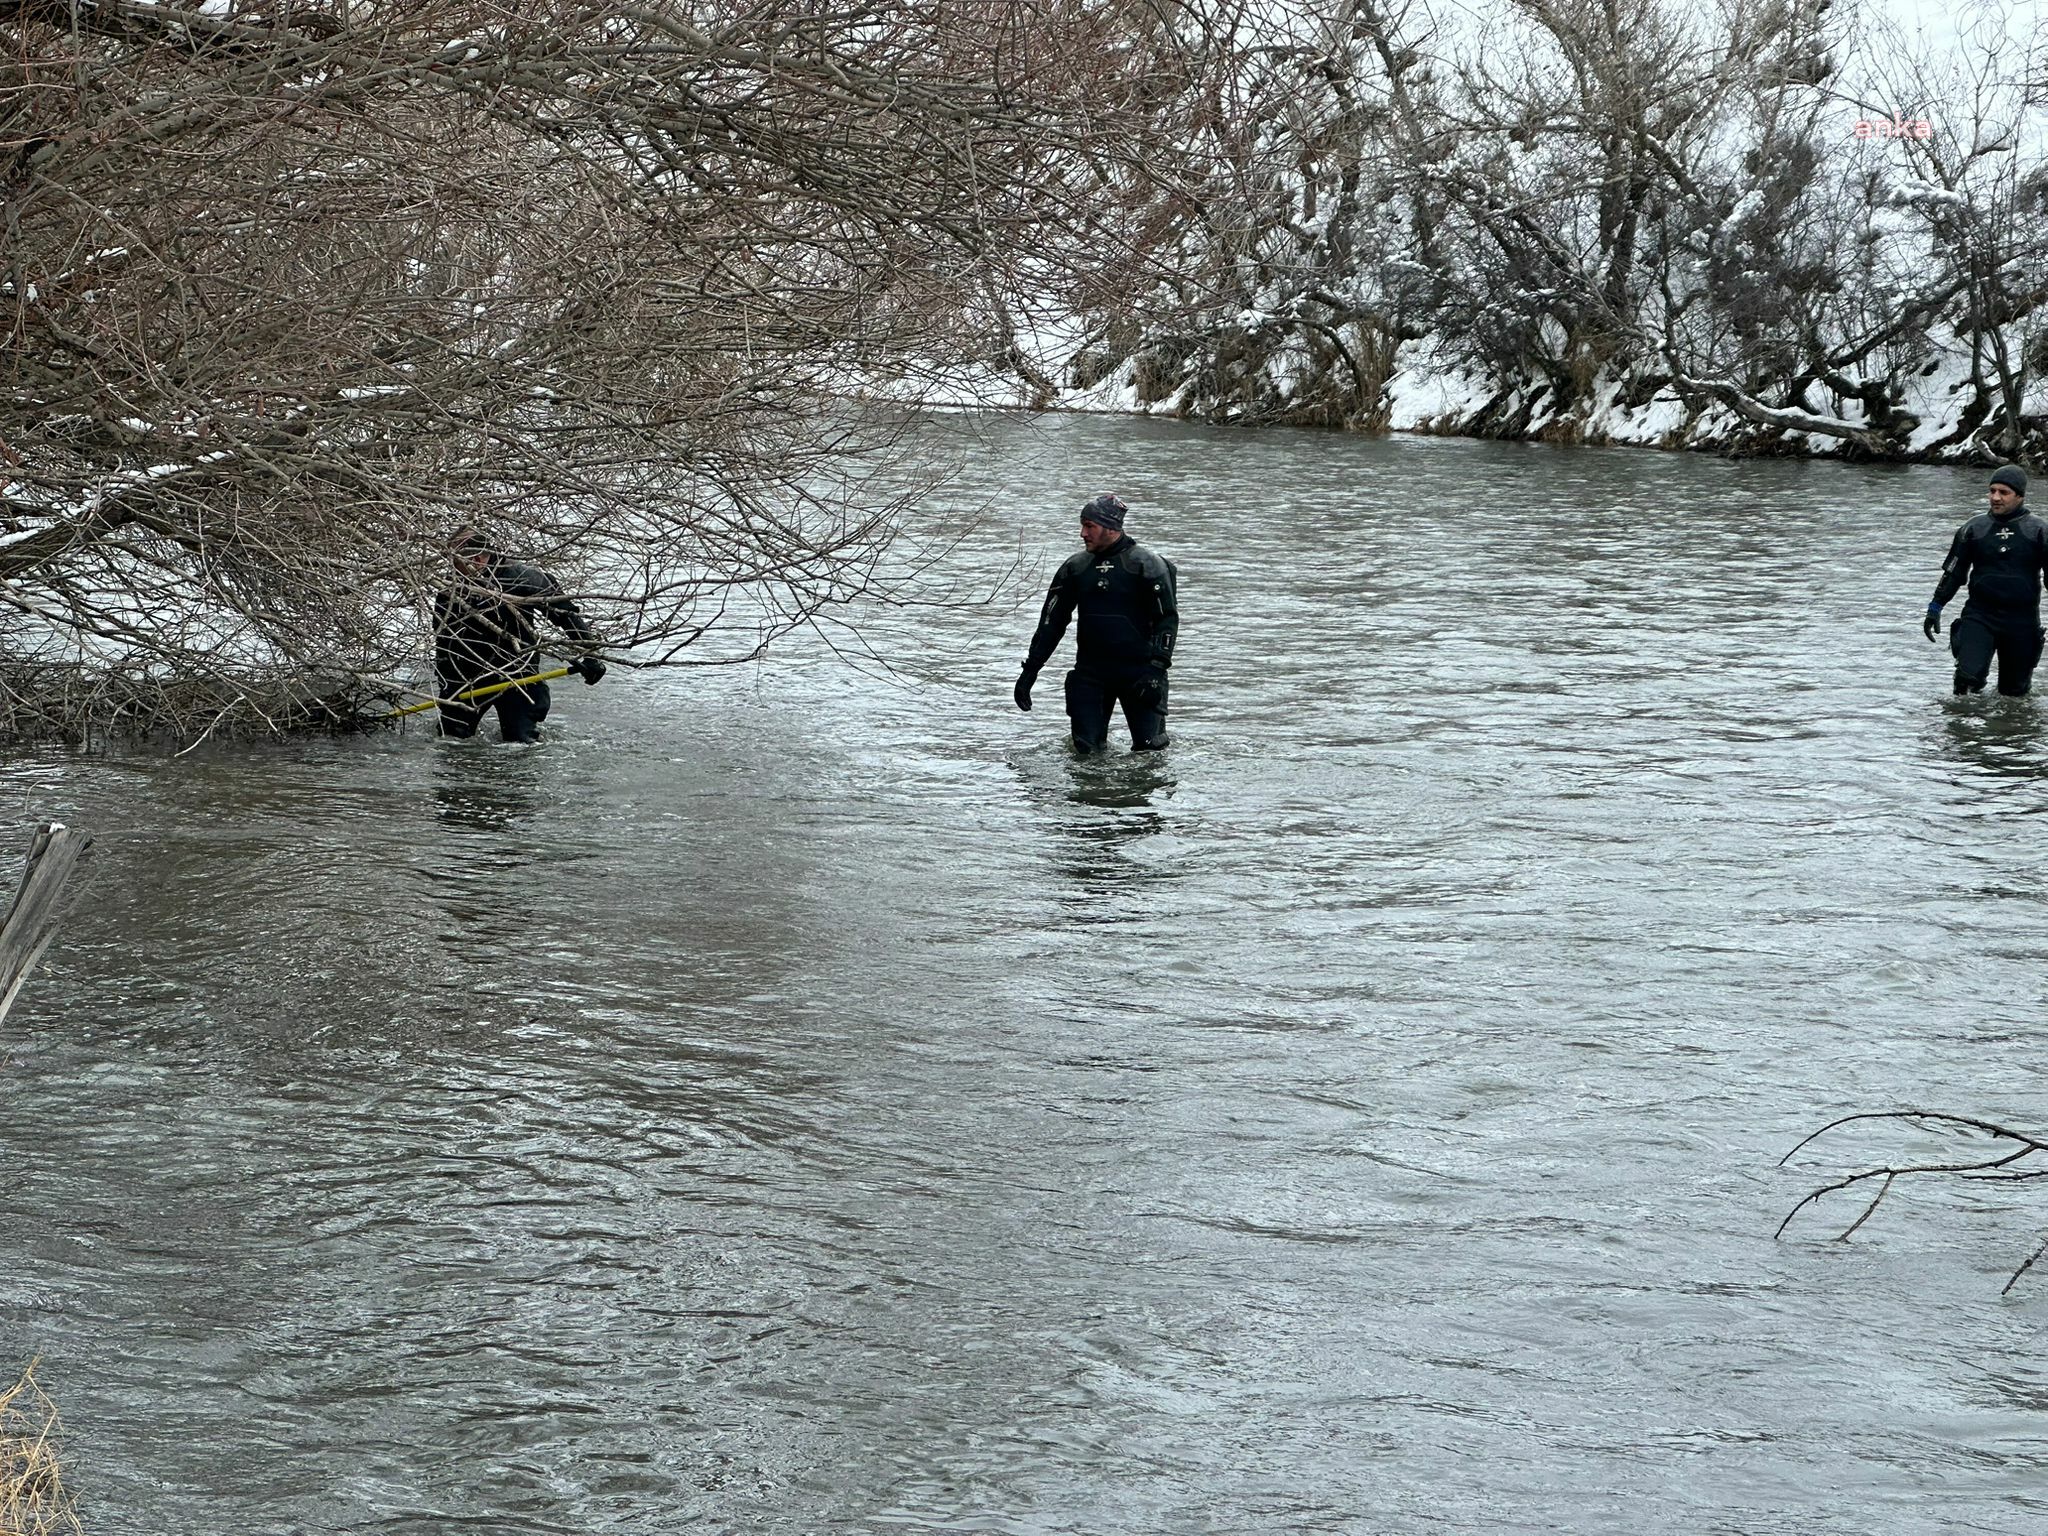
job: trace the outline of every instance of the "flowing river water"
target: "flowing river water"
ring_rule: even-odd
[[[2048,1225],[2037,1188],[1910,1186],[1844,1245],[1853,1196],[1772,1239],[1799,1194],[1900,1144],[1870,1130],[1780,1170],[1793,1142],[1838,1113],[1916,1105],[2048,1129],[2039,1005],[2048,973],[2048,719],[2035,702],[1947,698],[1948,658],[1917,627],[1951,528],[1982,503],[1970,474],[1075,419],[950,425],[970,463],[933,512],[984,517],[957,569],[1023,564],[1031,594],[990,611],[896,610],[873,620],[888,677],[794,643],[765,664],[564,686],[540,749],[404,735],[83,758],[14,751],[0,775],[14,848],[53,816],[96,834],[73,916],[0,1033],[0,1356],[39,1356],[94,1533],[807,1532],[2038,1532],[2048,1518],[2048,1269],[1999,1294]],[[1007,697],[1037,600],[1085,496],[1111,486],[1182,573],[1171,750],[1078,763],[1064,749],[1056,667],[1028,718]]]

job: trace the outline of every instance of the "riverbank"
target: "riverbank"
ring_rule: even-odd
[[[1148,359],[1135,356],[1102,380],[1067,392],[1063,407],[1260,425],[1274,424],[1560,444],[1634,446],[1760,457],[1840,457],[1851,461],[1944,464],[2005,462],[1977,436],[1980,398],[1968,355],[1958,347],[1929,344],[1931,360],[1917,371],[1888,382],[1899,403],[1888,422],[1873,422],[1838,399],[1774,404],[1720,380],[1677,377],[1648,363],[1596,371],[1586,380],[1500,374],[1437,340],[1396,346],[1383,376],[1355,389],[1348,409],[1334,413],[1330,403],[1340,395],[1327,362],[1281,354],[1269,360],[1261,386],[1230,400],[1213,392],[1213,380],[1193,374],[1168,391],[1147,388]],[[2030,443],[2038,443],[2048,425],[2048,387],[2027,402]]]
[[[1830,458],[1846,462],[1960,466],[2001,464],[2008,459],[1985,444],[1950,401],[1969,381],[1950,368],[1916,376],[1901,385],[1918,418],[1905,443],[1888,442],[1852,422],[1743,398],[1732,403],[1716,400],[1698,383],[1689,395],[1661,375],[1602,376],[1576,400],[1541,379],[1503,380],[1467,363],[1436,369],[1420,361],[1389,376],[1375,409],[1333,420],[1313,387],[1276,385],[1271,399],[1255,408],[1226,408],[1180,389],[1163,398],[1146,398],[1139,364],[1085,387],[1049,392],[995,371],[958,374],[916,403],[923,410],[1008,411],[1174,420],[1213,425],[1323,429],[1338,433],[1405,435],[1605,447],[1616,446],[1758,458]],[[864,400],[896,393],[885,383],[857,391]],[[2024,457],[2031,464],[2043,450],[2037,446]]]

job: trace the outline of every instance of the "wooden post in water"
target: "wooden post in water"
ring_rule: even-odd
[[[92,842],[90,835],[53,822],[39,828],[31,844],[21,884],[10,910],[0,924],[0,1021],[8,1014],[23,981],[55,933],[63,891],[78,861]]]

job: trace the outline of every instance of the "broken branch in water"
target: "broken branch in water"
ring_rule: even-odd
[[[11,907],[0,921],[0,1020],[5,1017],[27,975],[53,937],[61,914],[64,889],[77,863],[91,843],[91,836],[51,821],[38,829],[30,847],[20,887]]]
[[[1918,1175],[1947,1175],[1976,1181],[2021,1182],[2048,1177],[2048,1141],[1980,1118],[1938,1112],[1910,1110],[1859,1113],[1838,1118],[1805,1137],[1779,1162],[1782,1168],[1813,1142],[1842,1127],[1863,1122],[1890,1121],[1918,1129],[1965,1137],[1980,1136],[1991,1138],[1984,1155],[1970,1160],[1885,1164],[1868,1167],[1810,1191],[1787,1214],[1774,1235],[1781,1237],[1801,1211],[1831,1194],[1876,1182],[1876,1190],[1863,1210],[1835,1239],[1845,1242],[1873,1216],[1900,1178]],[[2007,1293],[2048,1251],[2046,1238],[2007,1280],[2001,1294]],[[2029,1166],[2029,1158],[2042,1160]]]

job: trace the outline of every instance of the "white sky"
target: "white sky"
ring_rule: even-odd
[[[1849,0],[1854,10],[1869,16],[1886,18],[1899,24],[1911,36],[1917,34],[1936,46],[1953,46],[1960,38],[1960,29],[1966,26],[1982,29],[1988,21],[1990,30],[1980,35],[1996,38],[2001,27],[2010,46],[2024,50],[2026,35],[2040,25],[2045,9],[2040,3],[1960,4],[1953,0]]]
[[[1989,138],[2012,137],[2029,161],[2042,153],[2043,113],[2026,109],[2021,84],[2027,77],[2030,53],[2038,60],[2048,40],[2048,7],[2039,0],[1948,0],[1837,0],[1854,8],[1848,18],[1864,44],[1841,62],[1846,66],[1834,85],[1861,100],[1906,116],[1924,115],[1941,132],[1968,139],[1982,132]],[[1881,26],[1888,22],[1897,32],[1890,39],[1853,25],[1859,15]]]

